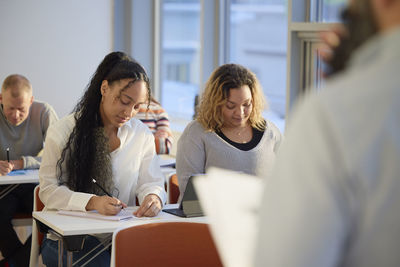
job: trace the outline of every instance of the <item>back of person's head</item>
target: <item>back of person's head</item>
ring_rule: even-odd
[[[352,54],[357,49],[378,32],[378,25],[373,12],[371,1],[359,0],[352,0],[350,4],[342,11],[341,17],[346,30],[346,31],[340,39],[340,44],[332,50],[333,55],[328,64],[328,69],[326,73],[328,77],[340,72],[347,67]]]
[[[253,108],[249,118],[250,125],[255,128],[262,130],[265,128],[265,121],[262,115],[265,105],[265,101],[262,89],[259,82],[254,73],[253,73],[248,69],[238,64],[224,64],[216,69],[211,75],[206,84],[205,89],[200,100],[200,104],[197,111],[198,113],[197,119],[206,130],[213,131],[219,130],[223,126],[222,110],[221,112],[222,107],[227,101],[231,89],[236,89],[246,85],[249,87],[252,95],[252,102]]]
[[[3,83],[1,88],[1,92],[3,93],[10,90],[12,98],[13,97],[18,97],[23,93],[33,94],[32,93],[32,87],[30,82],[25,76],[18,74],[13,74],[6,77],[6,78]]]

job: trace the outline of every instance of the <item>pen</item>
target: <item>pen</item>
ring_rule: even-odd
[[[92,182],[101,189],[104,193],[110,197],[112,197],[112,195],[105,190],[101,185],[99,185],[95,179],[92,179]]]
[[[10,162],[9,152],[9,148],[7,148],[6,151],[7,157],[7,161]]]
[[[110,193],[105,190],[100,184],[98,184],[96,180],[92,178],[92,182],[101,189],[104,193],[110,197],[113,197]],[[122,205],[121,204],[121,209],[123,209]],[[115,205],[118,206],[120,205]]]

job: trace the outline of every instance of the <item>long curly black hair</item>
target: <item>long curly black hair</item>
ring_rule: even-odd
[[[136,81],[144,81],[147,87],[148,101],[150,101],[151,94],[149,82],[149,79],[144,68],[136,61],[123,52],[112,52],[105,57],[98,67],[87,87],[86,91],[81,99],[75,107],[73,111],[76,124],[72,131],[57,163],[58,179],[59,184],[68,186],[71,190],[102,195],[103,193],[91,182],[94,177],[99,184],[109,190],[113,187],[112,176],[111,159],[108,144],[108,138],[104,133],[104,126],[100,114],[100,104],[102,96],[100,90],[102,81],[107,80],[109,84],[122,79],[130,78]]]

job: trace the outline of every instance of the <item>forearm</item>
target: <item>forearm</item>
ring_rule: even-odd
[[[20,160],[12,160],[10,161],[13,165],[14,166],[13,169],[16,170],[24,169],[24,162],[21,158]]]
[[[150,145],[146,147],[146,151],[144,156],[141,161],[141,165],[140,169],[138,182],[136,192],[135,192],[141,204],[143,200],[148,194],[153,194],[157,195],[160,199],[162,204],[164,204],[166,200],[166,194],[164,185],[165,183],[165,178],[161,171],[158,160],[154,150],[154,145]]]
[[[169,154],[171,150],[172,144],[172,138],[171,136],[169,137],[155,137],[156,150],[157,154]]]
[[[19,169],[36,169],[40,168],[40,166],[42,158],[41,156],[22,156],[23,166]]]

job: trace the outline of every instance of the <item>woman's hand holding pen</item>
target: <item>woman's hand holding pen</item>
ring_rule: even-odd
[[[155,216],[161,211],[162,207],[161,201],[159,197],[157,195],[153,194],[148,194],[144,199],[138,210],[136,210],[133,214],[138,217],[146,216],[147,217],[153,217]]]
[[[97,210],[100,214],[107,215],[115,215],[120,212],[122,208],[126,208],[128,206],[127,205],[116,198],[108,196],[93,196],[89,201],[86,206],[86,210]]]
[[[23,160],[12,160],[8,161],[0,161],[0,175],[6,175],[12,171],[13,170],[23,169]]]
[[[11,172],[14,168],[14,164],[12,162],[4,161],[0,161],[0,174],[1,176],[6,175]]]

